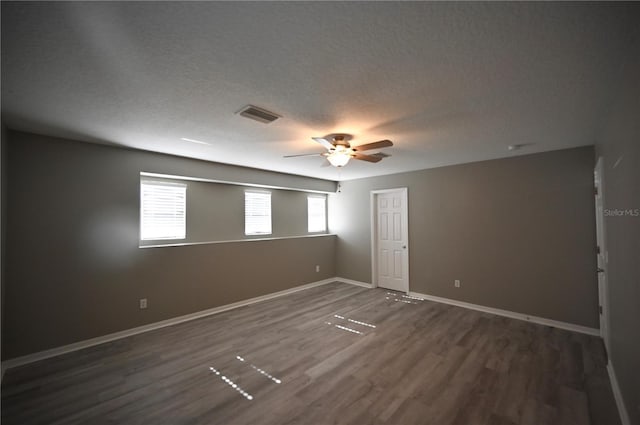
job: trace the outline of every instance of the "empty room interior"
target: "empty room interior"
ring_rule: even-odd
[[[628,2],[1,2],[1,39],[1,420],[3,424],[229,424],[640,425],[640,4]]]

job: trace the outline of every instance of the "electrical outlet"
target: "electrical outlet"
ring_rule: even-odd
[[[139,300],[139,308],[142,309],[146,309],[147,307],[147,299],[145,298],[143,298]]]
[[[456,288],[460,288],[461,287],[461,283],[460,280],[456,280],[458,279],[454,280],[454,285]]]
[[[315,270],[316,272],[320,272],[320,265],[316,265]]]

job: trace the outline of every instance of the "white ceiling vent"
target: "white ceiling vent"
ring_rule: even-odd
[[[279,115],[264,109],[252,105],[248,105],[241,110],[237,113],[242,116],[264,123],[270,123],[276,120],[282,116]]]

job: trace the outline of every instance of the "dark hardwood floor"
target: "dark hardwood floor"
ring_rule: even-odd
[[[216,315],[97,346],[7,371],[2,384],[2,424],[53,424],[425,424],[619,424],[619,420],[606,371],[601,343],[598,338],[441,304],[409,298],[380,289],[371,290],[339,283],[333,283]]]

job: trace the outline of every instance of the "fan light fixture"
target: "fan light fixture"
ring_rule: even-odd
[[[351,150],[339,144],[332,152],[327,155],[327,158],[331,165],[335,167],[342,167],[346,165],[349,161],[352,156]]]
[[[351,158],[368,162],[375,163],[391,155],[379,152],[374,154],[367,154],[361,153],[364,151],[389,147],[393,146],[393,142],[386,139],[353,147],[348,142],[354,137],[350,134],[338,133],[334,133],[321,137],[313,137],[312,139],[327,149],[327,152],[319,153],[288,155],[284,158],[311,156],[324,156],[332,166],[340,168],[348,164]]]

